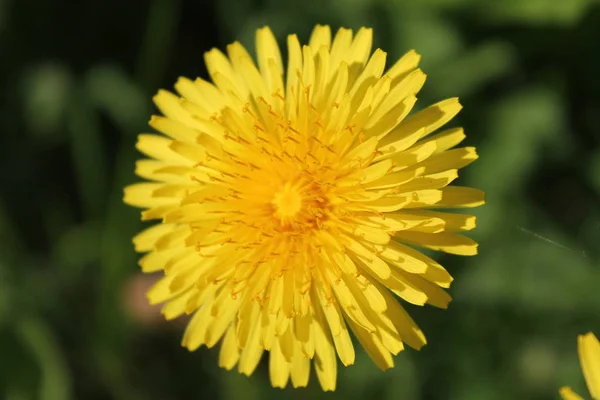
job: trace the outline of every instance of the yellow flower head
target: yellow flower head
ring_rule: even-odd
[[[586,334],[578,336],[578,351],[583,374],[592,399],[595,400],[600,400],[600,343],[593,333],[590,332]],[[564,387],[560,389],[560,393],[564,400],[583,400],[580,396],[573,392],[570,387]]]
[[[175,87],[180,96],[161,90],[153,100],[164,116],[153,116],[149,125],[165,135],[141,134],[136,148],[151,158],[137,162],[136,174],[151,181],[126,187],[125,202],[145,209],[142,219],[161,221],[134,238],[135,250],[148,253],[139,261],[144,272],[164,271],[165,275],[147,294],[151,303],[164,303],[163,312],[167,319],[193,313],[181,343],[190,350],[213,346],[223,338],[219,365],[251,375],[265,350],[270,352],[270,376],[273,386],[285,387],[290,378],[295,387],[307,385],[312,359],[323,390],[336,389],[337,356],[346,367],[356,359],[350,330],[381,369],[393,368],[393,357],[406,345],[419,349],[427,340],[393,294],[412,304],[446,307],[451,297],[444,291],[453,279],[443,267],[409,245],[464,255],[476,254],[477,244],[459,233],[475,227],[475,216],[436,211],[442,209],[483,205],[482,191],[449,185],[457,176],[457,170],[478,158],[472,146],[449,150],[465,138],[462,128],[453,128],[431,135],[458,113],[461,107],[457,99],[448,99],[409,116],[426,76],[417,66],[421,57],[411,50],[385,73],[386,53],[378,48],[371,56],[372,30],[363,28],[354,37],[351,30],[340,29],[332,41],[330,27],[316,26],[307,45],[301,46],[295,34],[287,37],[289,59],[285,68],[276,40],[268,27],[258,30],[256,38],[258,68],[240,42],[227,46],[227,56],[215,48],[204,55],[212,81],[179,79]]]

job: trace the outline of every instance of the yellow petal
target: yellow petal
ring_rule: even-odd
[[[176,153],[169,147],[172,141],[172,140],[160,135],[148,134],[139,134],[136,146],[137,149],[144,154],[155,159],[168,162],[185,163],[188,161]]]
[[[333,253],[332,257],[333,259],[333,263],[338,266],[340,270],[348,274],[355,274],[357,271],[356,265],[354,263],[348,256],[348,255],[342,252],[338,251]]]
[[[389,265],[378,257],[371,251],[366,248],[366,247],[348,236],[344,236],[345,247],[357,256],[356,257],[360,262],[364,266],[371,272],[377,276],[381,277],[384,279],[390,276],[390,270]]]
[[[261,75],[252,59],[244,47],[239,42],[235,42],[227,47],[231,62],[235,70],[243,79],[246,85],[250,90],[250,91],[255,98],[261,97],[266,98],[268,95],[264,80]]]
[[[386,314],[397,330],[404,342],[410,346],[418,350],[427,343],[424,335],[413,320],[391,294],[379,285],[380,284],[374,283],[379,288],[387,303]]]
[[[142,212],[142,221],[148,221],[154,219],[161,219],[170,212],[174,211],[178,207],[175,205],[165,205],[163,206],[159,206],[153,207],[147,210]]]
[[[249,376],[253,373],[261,359],[264,350],[260,344],[261,328],[260,319],[257,318],[251,333],[245,346],[242,351],[238,366],[238,371],[243,374]]]
[[[210,317],[209,319],[213,297],[211,296],[206,303],[202,305],[200,309],[196,311],[194,315],[187,326],[182,339],[182,346],[193,352],[205,342],[205,336],[209,325]]]
[[[184,223],[206,221],[222,218],[222,216],[230,211],[235,211],[235,206],[231,204],[221,203],[210,203],[206,202],[201,204],[190,204],[182,206],[164,216],[164,222],[179,222]]]
[[[364,160],[373,155],[377,147],[378,142],[378,138],[371,138],[364,142],[360,144],[351,150],[345,157],[348,163],[354,164],[359,163]]]
[[[395,166],[392,171],[402,170],[409,166],[414,165],[428,159],[431,155],[435,153],[436,149],[436,145],[433,141],[432,143],[418,144],[402,152],[395,154],[391,155],[391,160],[394,162]],[[419,167],[416,167],[421,174],[422,172]]]
[[[246,347],[249,338],[254,324],[260,314],[260,307],[257,301],[248,297],[247,303],[242,305],[238,318],[237,329],[236,333],[239,347],[242,348]]]
[[[431,205],[432,208],[470,208],[479,206],[485,203],[485,192],[478,189],[458,186],[450,186],[439,190],[442,199]]]
[[[392,160],[383,160],[383,161],[372,164],[366,168],[360,171],[355,174],[351,174],[348,179],[351,179],[355,177],[359,177],[361,184],[367,184],[376,181],[384,176],[391,170],[392,166]]]
[[[434,142],[436,143],[436,153],[440,153],[445,151],[455,146],[464,140],[466,136],[463,129],[464,128],[453,128],[442,131],[436,134],[423,139],[420,143],[423,144],[423,143]]]
[[[165,197],[174,198],[178,200],[183,199],[191,192],[197,189],[198,185],[194,183],[170,183],[164,185],[160,188],[155,190],[152,194],[156,197]]]
[[[407,302],[419,306],[423,306],[427,303],[428,299],[427,295],[413,285],[408,284],[397,278],[398,273],[394,271],[389,279],[385,280],[381,280],[379,281],[395,294]]]
[[[144,256],[139,260],[139,265],[141,266],[142,272],[148,273],[162,270],[164,267],[171,259],[176,258],[184,257],[190,254],[193,250],[189,250],[184,248],[177,248],[159,252],[157,251],[150,252]]]
[[[574,392],[572,390],[570,387],[562,387],[560,390],[560,394],[563,399],[564,400],[584,400],[584,399]]]
[[[279,345],[279,341],[276,340],[274,343],[269,355],[269,374],[271,383],[273,387],[286,388],[290,375],[290,366],[283,356],[280,349]]]
[[[421,190],[399,195],[389,195],[383,198],[367,203],[368,208],[376,211],[385,212],[391,212],[399,210],[403,208],[418,208],[437,205],[442,200],[443,190]]]
[[[204,54],[204,59],[208,72],[218,88],[224,93],[229,89],[219,84],[219,79],[215,79],[216,74],[222,74],[232,85],[233,93],[241,99],[246,99],[248,94],[248,90],[242,79],[234,70],[228,58],[219,49],[212,49]],[[189,94],[180,92],[180,93],[198,104],[205,104],[207,99],[197,97],[202,95],[201,93],[194,91]],[[214,108],[210,111],[214,112]]]
[[[185,174],[178,174],[179,171],[186,173],[189,173],[195,171],[189,167],[187,167],[182,165],[168,164],[162,161],[146,159],[136,161],[135,173],[140,177],[150,180],[173,183],[190,183],[190,181]],[[156,190],[160,190],[163,186],[156,188]]]
[[[354,83],[349,95],[353,98],[353,104],[363,98],[367,88],[374,85],[381,76],[385,67],[387,53],[378,48],[373,54],[359,76]]]
[[[173,248],[179,248],[183,247],[185,243],[184,241],[185,237],[189,234],[190,230],[189,226],[182,225],[178,225],[169,232],[163,235],[156,241],[155,246],[155,250],[161,252],[168,249]]]
[[[128,186],[124,189],[124,196],[123,201],[130,205],[143,208],[157,207],[159,206],[172,205],[177,204],[175,200],[171,198],[154,197],[153,192],[163,186],[163,184],[157,183],[139,183]]]
[[[386,174],[386,175],[372,182],[370,182],[364,185],[365,188],[371,190],[377,190],[394,188],[401,185],[411,181],[421,174],[423,170],[417,169],[412,169],[408,171],[400,171]]]
[[[332,304],[324,305],[325,298],[321,297],[320,303],[325,309],[324,313],[330,329],[332,333],[334,343],[338,356],[342,362],[343,365],[348,366],[354,364],[355,358],[355,353],[351,338],[350,337],[349,332],[340,309],[337,304],[333,303]]]
[[[421,58],[421,56],[413,50],[411,50],[405,54],[390,68],[386,74],[393,79],[393,85],[402,80],[405,75],[417,67]]]
[[[593,333],[590,332],[586,334],[578,336],[578,351],[582,369],[588,388],[593,399],[600,399],[600,343]]]
[[[308,313],[304,315],[296,315],[294,318],[294,335],[299,343],[303,348],[297,351],[300,351],[304,352],[304,355],[310,358],[314,355],[314,344],[312,338],[312,317],[311,313]],[[306,354],[305,351],[308,351],[309,354]]]
[[[192,111],[183,106],[184,101],[193,104],[193,114],[199,117],[207,118],[212,114],[217,112],[228,103],[224,97],[214,85],[206,81],[200,79],[193,81],[184,77],[179,77],[174,87],[183,99],[178,99],[174,98],[169,101],[173,104],[172,109],[181,110],[177,112],[182,115],[188,114]],[[181,121],[183,117],[173,118]],[[177,99],[177,104],[174,103]],[[167,103],[164,99],[163,102]]]
[[[171,320],[176,318],[184,314],[187,302],[189,301],[190,297],[195,294],[195,290],[189,290],[168,301],[162,308],[161,312],[164,316],[166,320]]]
[[[326,97],[326,104],[340,105],[345,95],[349,77],[348,67],[347,63],[343,62],[336,68],[335,72],[331,78],[333,83],[328,97]],[[327,127],[329,129],[334,126],[335,118],[329,115],[330,122]],[[341,110],[339,107],[333,107],[330,112],[335,113]],[[329,64],[333,63],[330,59]]]
[[[419,69],[418,69],[411,72],[396,85],[392,88],[379,107],[376,112],[372,115],[372,119],[376,120],[382,117],[398,106],[397,105],[409,98],[414,98],[423,86],[426,80],[426,75]],[[395,125],[389,128],[392,129]],[[400,122],[401,119],[397,121]]]
[[[200,93],[204,103],[197,103],[201,100],[196,98],[194,103],[202,106],[211,113],[211,117],[227,108],[232,108],[236,103],[236,97],[226,95],[219,90],[214,84],[201,78],[196,78],[193,82],[186,79],[179,79],[175,86],[178,91],[183,93],[183,84],[191,85],[190,90],[193,88]],[[237,81],[241,81],[240,86],[246,88],[243,78],[236,71]],[[190,102],[182,101],[180,105],[190,113],[188,106]],[[223,73],[216,71],[215,78],[219,76],[227,78]],[[203,119],[195,118],[195,121],[200,122],[204,119],[207,119],[200,114],[196,114]],[[228,79],[222,81],[231,84],[231,81]],[[244,89],[244,93],[248,93],[249,89]],[[198,110],[194,107],[194,114]],[[198,129],[202,131],[208,131],[205,129]],[[206,127],[206,122],[201,126]],[[217,83],[220,79],[215,79]]]
[[[425,127],[423,134],[424,136],[435,131],[453,118],[462,108],[457,98],[451,98],[435,104],[411,116],[405,120],[392,132],[385,137],[382,144],[387,144],[397,140],[397,138],[406,136]]]
[[[325,319],[319,307],[314,307],[315,315],[314,333],[315,347],[315,368],[318,379],[324,391],[335,391],[336,387],[337,369],[337,365],[336,356],[333,343],[332,344],[331,336],[328,331]],[[314,304],[319,304],[314,289],[311,295]]]
[[[417,99],[414,95],[410,95],[394,106],[389,112],[379,118],[371,117],[369,119],[365,125],[364,130],[365,136],[369,137],[371,136],[375,136],[380,139],[387,135],[410,113],[417,101]],[[419,135],[415,140],[421,137]]]
[[[159,90],[157,94],[153,97],[153,101],[165,117],[170,120],[174,121],[191,129],[196,129],[200,127],[200,123],[191,116],[189,112],[182,107],[180,98],[174,94],[165,90]]]
[[[402,211],[398,211],[393,213],[384,214],[380,217],[369,217],[369,221],[373,223],[378,229],[382,229],[389,233],[410,229],[419,231],[434,232],[439,232],[443,231],[444,221],[440,219],[415,216]]]
[[[194,143],[199,134],[201,133],[175,120],[159,116],[153,116],[149,123],[153,128],[166,135],[174,139]]]
[[[347,54],[349,53],[352,42],[352,31],[344,28],[340,28],[336,34],[333,41],[331,48],[331,58],[332,74],[339,64],[345,60],[348,65],[346,58]]]
[[[371,282],[371,278],[364,276],[354,277],[350,277],[347,275],[343,276],[348,286],[348,287],[361,307],[374,311],[378,315],[386,310],[386,304],[383,297],[379,291]]]
[[[307,386],[310,374],[310,366],[311,360],[305,357],[301,352],[298,344],[296,341],[296,346],[297,348],[294,354],[291,365],[291,377],[292,383],[294,388],[303,387]]]
[[[208,158],[206,149],[196,144],[191,144],[183,142],[177,141],[173,141],[169,144],[169,148],[187,161],[187,162],[198,163],[207,161],[207,157]]]
[[[359,30],[353,40],[348,53],[345,58],[350,66],[354,63],[358,63],[364,65],[367,61],[371,52],[372,45],[373,41],[373,32],[372,28],[367,28],[363,27],[359,29]]]
[[[313,30],[310,37],[309,41],[309,45],[312,49],[314,53],[318,52],[323,45],[329,52],[331,44],[331,28],[327,25],[316,25]]]
[[[275,110],[278,112],[282,112],[284,108],[283,105],[284,101],[282,97],[285,93],[284,78],[281,72],[279,72],[279,68],[276,61],[272,58],[268,60],[268,74],[266,79],[268,79],[267,84],[268,88],[270,91],[270,105],[266,105],[263,101],[258,106],[275,107],[270,110]]]
[[[302,46],[303,61],[302,78],[302,84],[303,88],[308,89],[308,92],[303,92],[309,94],[301,97],[302,101],[300,104],[301,106],[299,112],[300,113],[304,112],[308,113],[308,105],[309,104],[305,103],[306,99],[311,100],[314,91],[309,89],[313,87],[316,75],[314,57],[310,46]],[[303,128],[302,126],[299,127]]]
[[[429,266],[428,261],[426,256],[416,250],[395,241],[390,241],[388,244],[378,247],[380,256],[391,263],[411,273],[424,273]]]
[[[241,304],[241,296],[233,296],[231,293],[231,287],[225,286],[217,296],[212,305],[211,314],[212,319],[206,334],[206,343],[207,347],[211,348],[217,343],[234,320]]]
[[[449,288],[453,280],[452,276],[441,265],[434,261],[429,258],[430,262],[426,271],[420,275],[430,282],[431,282],[443,288]]]
[[[222,344],[219,356],[219,366],[228,370],[231,370],[237,363],[239,359],[239,349],[237,344],[235,323],[232,323],[229,327],[226,334]]]
[[[394,326],[391,320],[384,314],[379,314],[378,316],[381,322],[379,323],[380,327],[379,330],[378,335],[383,345],[392,355],[396,355],[404,350],[404,345],[400,336],[398,332]]]
[[[423,136],[424,132],[424,128],[421,129],[399,138],[391,143],[385,145],[378,148],[378,154],[375,158],[376,161],[383,159],[388,158],[404,151],[410,148]]]
[[[316,109],[328,109],[329,107],[325,102],[330,94],[328,88],[332,87],[333,82],[330,82],[329,72],[330,54],[323,45],[320,49],[315,50],[313,46],[310,46],[313,53],[316,53],[315,66],[315,71],[314,88],[312,91],[312,102]]]
[[[395,233],[395,238],[400,241],[434,250],[460,255],[476,255],[477,253],[478,244],[468,237],[453,233],[448,232],[434,233],[427,233],[410,231],[400,231]]]
[[[384,371],[388,369],[393,368],[394,364],[392,355],[388,349],[383,344],[377,335],[369,332],[360,326],[349,320],[349,323],[359,342],[377,366]]]
[[[286,99],[297,99],[298,94],[298,79],[302,69],[302,52],[299,40],[296,35],[288,35],[287,39],[288,53],[288,67],[286,75],[287,86],[286,91]],[[290,115],[289,107],[294,103],[288,101],[286,105],[288,106],[287,114]],[[297,110],[293,110],[292,115],[296,115]]]
[[[243,68],[241,61],[242,59],[251,60],[251,56],[245,48],[240,42],[236,41],[236,42],[232,43],[227,46],[227,54],[229,58],[234,71],[242,77],[241,71]]]
[[[170,275],[164,277],[157,281],[147,293],[146,295],[149,300],[151,304],[158,304],[173,298],[182,293],[192,286],[194,282],[191,279],[186,288],[176,291],[172,291],[170,288],[174,278],[179,275]],[[180,271],[184,273],[189,272],[193,265],[186,270]]]
[[[174,105],[183,112],[186,113],[191,117],[197,119],[207,119],[219,110],[215,107],[215,101],[211,101],[213,97],[218,97],[224,106],[225,101],[217,89],[212,84],[205,81],[200,85],[187,78],[180,77],[175,84],[175,89],[182,97],[177,99],[178,104]],[[202,90],[209,88],[209,90]]]
[[[433,218],[442,220],[444,223],[443,229],[447,231],[451,231],[455,232],[473,230],[476,226],[476,217],[473,215],[453,213],[441,212],[425,210],[411,210],[409,215],[410,215],[416,218]],[[402,216],[398,217],[402,219]]]
[[[425,295],[427,303],[436,307],[446,309],[452,298],[448,293],[438,286],[428,281],[420,275],[407,273],[401,270],[396,270],[394,273],[396,278],[404,284]]]
[[[339,280],[332,282],[331,286],[340,305],[345,314],[357,325],[364,327],[365,330],[373,332],[377,329],[376,328],[367,316],[368,310],[357,303],[357,300],[344,280]]]
[[[419,165],[414,168],[424,168],[424,174],[431,174],[453,169],[459,169],[468,165],[479,158],[474,147],[466,147],[451,150],[436,154],[435,154],[419,164]]]
[[[352,229],[349,233],[353,234],[358,240],[378,244],[384,244],[388,243],[390,239],[390,235],[382,229],[376,228],[371,227],[359,224],[355,224]]]
[[[384,99],[388,96],[390,89],[391,82],[391,78],[384,76],[376,81],[376,83],[372,86],[373,90],[373,96],[372,109],[373,111],[370,116],[369,119],[373,118],[373,113],[380,108],[380,106]]]
[[[411,181],[397,187],[396,192],[401,193],[432,189],[440,189],[447,186],[457,178],[458,178],[458,172],[456,169],[444,170],[446,171],[426,175],[417,177]]]
[[[142,252],[149,251],[153,249],[155,245],[157,240],[165,234],[170,232],[175,228],[175,224],[156,224],[144,230],[136,235],[133,240],[134,245],[137,252]]]
[[[398,212],[386,214],[380,217],[368,217],[368,220],[374,224],[374,226],[387,232],[394,232],[409,229],[414,229],[418,230],[423,227],[427,228],[429,230],[442,231],[446,223],[442,219],[433,217],[416,214],[412,212],[408,213],[409,212],[398,211]]]
[[[256,46],[258,63],[263,78],[266,82],[270,82],[270,75],[269,60],[273,60],[275,68],[275,73],[280,76],[284,73],[283,64],[279,47],[273,34],[269,27],[264,27],[257,30],[256,37]],[[272,92],[276,88],[270,88]]]

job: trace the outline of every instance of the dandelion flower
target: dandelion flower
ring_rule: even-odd
[[[345,367],[354,363],[355,355],[351,332],[380,369],[389,369],[405,344],[419,350],[426,342],[424,335],[397,300],[396,295],[408,303],[446,308],[451,298],[445,291],[453,279],[441,265],[414,248],[418,247],[462,255],[475,255],[478,244],[460,233],[475,228],[475,216],[439,211],[444,209],[474,207],[484,203],[481,190],[448,185],[457,177],[457,170],[478,158],[473,146],[451,149],[466,137],[461,127],[436,132],[462,109],[456,98],[444,100],[409,116],[426,76],[417,66],[420,56],[411,50],[384,73],[387,53],[378,49],[371,55],[372,29],[362,28],[353,36],[352,30],[340,29],[333,40],[328,26],[316,26],[307,45],[301,46],[296,35],[287,36],[288,60],[285,67],[276,40],[268,27],[256,31],[257,65],[239,42],[227,46],[227,56],[215,48],[204,55],[211,80],[180,78],[175,86],[178,95],[162,90],[153,99],[164,116],[152,116],[150,126],[164,135],[140,134],[136,147],[149,158],[137,162],[136,174],[150,181],[125,188],[125,203],[144,208],[142,219],[160,221],[134,238],[135,250],[148,253],[139,261],[143,272],[164,271],[164,277],[147,293],[151,304],[163,303],[162,312],[168,320],[187,313],[192,315],[181,344],[192,351],[203,345],[213,347],[222,339],[219,366],[249,375],[255,370],[265,350],[269,352],[270,382],[277,387],[307,385],[312,361],[323,390],[336,389],[337,357]]]
[[[593,400],[600,400],[600,343],[593,333],[590,332],[584,335],[578,335],[578,350],[581,366],[586,383]],[[560,393],[564,400],[584,400],[579,396],[569,387],[564,387],[560,389]]]

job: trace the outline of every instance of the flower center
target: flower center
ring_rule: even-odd
[[[290,180],[282,184],[274,193],[270,203],[270,213],[273,219],[275,231],[299,234],[309,234],[315,230],[323,229],[325,222],[329,220],[329,215],[333,210],[330,204],[327,193],[323,189],[319,183],[305,177]]]
[[[275,216],[280,219],[284,224],[284,221],[294,218],[302,208],[302,196],[297,187],[290,182],[288,182],[277,192],[276,192],[271,203],[275,206]]]

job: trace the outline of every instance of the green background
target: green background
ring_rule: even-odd
[[[438,399],[443,400],[558,399],[558,387],[567,384],[587,395],[577,358],[576,335],[590,330],[600,334],[600,96],[600,6],[593,0],[196,0],[53,0],[0,0],[0,400],[113,399],[117,400],[224,399]],[[150,97],[160,88],[171,88],[178,76],[207,76],[202,61],[203,52],[238,39],[252,49],[254,29],[268,23],[282,44],[286,34],[296,32],[305,42],[315,22],[358,29],[362,25],[375,27],[375,44],[388,52],[388,61],[413,48],[423,55],[422,66],[429,78],[419,100],[421,105],[458,95],[465,108],[454,123],[466,127],[468,145],[476,145],[481,159],[464,171],[460,182],[487,191],[487,205],[475,211],[480,220],[472,236],[481,243],[478,257],[439,257],[456,278],[450,292],[454,299],[448,311],[406,306],[428,336],[429,344],[420,352],[408,350],[397,356],[395,369],[381,373],[361,351],[354,366],[339,369],[338,392],[323,394],[314,375],[307,389],[271,389],[265,360],[251,378],[217,368],[218,348],[189,353],[180,346],[183,323],[163,323],[142,299],[147,280],[140,277],[130,239],[141,227],[138,210],[122,205],[122,186],[134,182],[135,139],[154,111]]]

